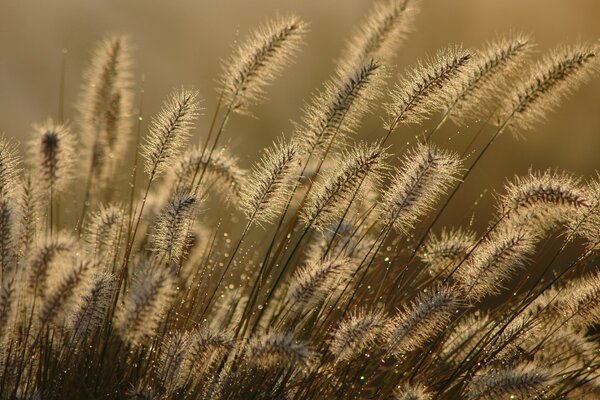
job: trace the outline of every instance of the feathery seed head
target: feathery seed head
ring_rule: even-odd
[[[458,285],[468,300],[477,301],[489,295],[499,293],[503,281],[510,277],[513,271],[525,265],[528,258],[534,251],[538,239],[534,233],[526,227],[509,226],[507,227],[498,227],[490,233],[488,238],[478,244],[472,251],[467,258],[458,268],[455,273]]]
[[[158,254],[167,258],[167,260],[181,260],[190,244],[190,233],[194,220],[194,212],[198,204],[198,200],[195,196],[188,194],[180,194],[169,200],[169,201],[160,214],[154,227],[154,231],[151,238],[152,248]]]
[[[124,302],[117,314],[117,326],[122,337],[132,344],[141,344],[144,338],[156,334],[156,330],[170,306],[177,290],[173,272],[161,265],[146,265],[138,268],[142,268],[136,275],[124,298]]]
[[[390,131],[394,131],[399,124],[418,124],[425,120],[432,113],[443,109],[448,102],[467,81],[470,69],[471,54],[459,47],[451,47],[445,50],[438,52],[434,58],[424,63],[419,63],[416,68],[397,84],[391,94],[392,99],[391,103],[385,104],[388,116],[385,128]]]
[[[153,177],[158,175],[168,169],[171,164],[180,154],[193,128],[200,109],[198,92],[183,89],[179,89],[171,93],[168,99],[163,103],[162,110],[151,122],[145,142],[142,146],[142,156],[146,159],[145,171]]]
[[[567,296],[564,302],[564,313],[570,318],[572,318],[574,323],[589,327],[594,325],[600,323],[600,273],[594,273],[586,276],[575,281],[567,291]]]
[[[360,143],[349,151],[342,154],[338,166],[329,172],[320,180],[316,182],[307,200],[306,207],[302,214],[302,219],[316,229],[322,230],[327,224],[334,221],[342,215],[354,198],[360,197],[364,182],[367,178],[373,182],[379,182],[381,173],[386,167],[384,162],[387,157],[385,150],[379,143],[372,144]]]
[[[93,250],[94,254],[102,254],[104,258],[112,259],[111,255],[114,255],[118,250],[119,243],[121,238],[124,220],[124,212],[121,207],[114,205],[102,205],[98,211],[92,214],[90,221],[86,228],[86,239]]]
[[[57,192],[64,190],[71,181],[74,176],[75,168],[75,140],[68,125],[60,124],[56,124],[50,119],[43,124],[34,125],[36,136],[31,143],[32,159],[33,165],[38,173],[38,181],[45,189]]]
[[[76,302],[71,313],[68,318],[68,325],[72,334],[81,338],[99,327],[105,321],[110,304],[116,289],[116,281],[115,276],[104,272],[97,273],[92,271],[89,284],[82,288],[80,301]]]
[[[8,333],[11,319],[13,314],[14,308],[14,301],[15,297],[14,288],[11,282],[2,282],[0,285],[0,344],[4,344],[4,336]]]
[[[407,233],[421,217],[431,210],[438,199],[455,179],[460,169],[460,160],[458,155],[438,149],[432,145],[420,144],[415,149],[409,152],[402,161],[402,167],[394,172],[391,184],[388,190],[384,193],[380,209],[385,222],[393,225],[396,230]]]
[[[506,186],[506,194],[500,199],[499,214],[517,222],[526,220],[531,227],[534,220],[540,229],[549,229],[557,223],[570,219],[580,209],[586,208],[591,204],[585,189],[581,187],[579,179],[565,173],[553,172],[548,170],[542,173],[530,173],[525,177],[518,177]]]
[[[516,72],[522,68],[534,44],[528,35],[518,33],[509,35],[497,39],[487,44],[483,50],[475,53],[471,68],[468,72],[467,78],[454,94],[448,100],[445,110],[456,124],[464,123],[466,119],[485,118],[492,110],[494,101],[502,98]]]
[[[386,328],[387,348],[388,352],[396,356],[401,356],[405,353],[418,349],[445,327],[455,310],[460,304],[456,290],[445,286],[440,286],[429,292],[423,292],[409,305],[402,308]]]
[[[358,311],[352,311],[340,324],[334,332],[329,346],[329,350],[335,359],[335,363],[350,361],[375,344],[382,336],[384,328],[389,322],[385,316],[381,311],[370,312],[360,308]]]
[[[27,288],[34,296],[39,293],[43,293],[46,287],[51,266],[57,263],[57,269],[61,265],[69,263],[65,260],[72,256],[75,249],[75,241],[71,237],[61,233],[55,236],[51,239],[47,239],[36,248],[33,251],[30,256],[27,274]]]
[[[278,332],[261,335],[250,339],[246,350],[247,361],[260,369],[266,370],[277,367],[282,368],[291,367],[297,365],[302,368],[308,367],[314,359],[314,355],[308,347],[294,339],[291,335],[285,333]]]
[[[92,153],[92,164],[93,172],[98,175],[102,174],[106,176],[121,158],[125,151],[128,140],[131,124],[133,89],[131,49],[127,36],[113,36],[104,39],[99,43],[94,52],[89,66],[84,75],[84,84],[80,98],[79,107],[79,122],[83,141]]]
[[[231,110],[241,113],[249,114],[249,106],[262,102],[265,95],[265,87],[278,76],[285,66],[293,59],[299,48],[307,31],[308,25],[295,16],[281,17],[266,23],[250,34],[247,39],[238,46],[224,65],[221,80],[221,88],[226,105],[230,104]]]
[[[413,29],[415,18],[419,10],[419,0],[390,0],[377,2],[364,24],[352,35],[340,63],[343,68],[351,69],[371,58],[380,60],[385,64],[390,65],[399,47]]]
[[[532,66],[529,78],[517,85],[506,101],[498,115],[498,124],[508,126],[516,132],[522,130],[529,130],[546,118],[546,114],[557,108],[561,101],[573,93],[580,86],[589,80],[599,69],[598,54],[599,50],[597,45],[589,45],[584,43],[571,46],[561,46],[549,52],[543,59]]]
[[[428,265],[430,275],[436,275],[442,273],[446,275],[461,261],[475,243],[475,232],[461,228],[446,230],[444,228],[439,236],[431,234],[428,238],[419,254],[421,261]]]
[[[224,149],[216,150],[209,158],[207,153],[202,157],[202,149],[198,147],[186,152],[180,159],[178,163],[171,172],[172,176],[171,181],[176,182],[173,186],[173,193],[178,193],[193,192],[194,188],[194,184],[193,180],[198,178],[198,176],[204,169],[204,176],[203,181],[206,186],[214,189],[229,200],[235,203],[239,202],[245,182],[246,175],[246,171],[238,167],[238,159]]]
[[[13,142],[2,137],[0,137],[0,198],[7,198],[12,196],[17,186],[17,178],[19,174],[19,158],[17,154],[17,147]]]
[[[394,394],[394,400],[433,400],[433,393],[428,392],[428,388],[421,384],[405,384],[395,389]]]
[[[596,251],[600,249],[600,181],[597,176],[596,180],[589,184],[587,189],[589,201],[589,207],[579,207],[569,222],[569,229],[578,236],[583,237],[586,242],[587,251]]]
[[[307,308],[318,303],[327,297],[344,276],[344,272],[349,269],[349,265],[353,261],[345,258],[328,258],[321,260],[300,268],[293,277],[288,293],[292,303],[295,307],[302,308]]]
[[[329,147],[337,147],[344,142],[344,137],[357,129],[363,116],[370,111],[371,107],[381,94],[381,89],[385,75],[385,69],[379,62],[371,60],[347,71],[339,70],[334,78],[324,85],[324,89],[313,98],[310,103],[305,106],[301,123],[295,126],[295,140],[300,143],[301,151],[305,154],[315,156],[322,154]]]
[[[58,316],[67,316],[69,311],[78,308],[83,300],[83,295],[87,290],[90,284],[90,271],[94,269],[93,263],[88,260],[83,260],[74,265],[63,266],[58,271],[50,276],[47,293],[45,293],[39,316],[40,321],[43,325],[55,321]]]
[[[298,167],[298,147],[294,142],[288,143],[282,140],[274,143],[272,149],[267,149],[260,161],[253,169],[251,176],[246,183],[247,187],[243,190],[241,205],[242,209],[248,218],[259,223],[272,222],[283,210],[291,190],[292,178]]]
[[[467,386],[466,400],[493,400],[515,396],[522,399],[533,398],[540,394],[545,387],[550,381],[551,375],[546,371],[536,365],[531,364],[527,364],[507,369],[499,369],[493,368],[482,371],[476,375]]]

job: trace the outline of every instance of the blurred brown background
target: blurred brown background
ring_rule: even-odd
[[[45,1],[18,1],[0,0],[0,132],[22,141],[30,134],[31,124],[57,114],[61,57],[61,48],[68,49],[65,96],[67,117],[73,118],[82,72],[94,43],[107,33],[129,33],[134,44],[137,76],[145,75],[145,117],[157,112],[162,100],[173,87],[183,85],[199,88],[206,99],[207,115],[214,110],[216,81],[221,60],[228,56],[232,43],[263,20],[278,13],[295,12],[312,24],[308,42],[297,61],[269,90],[269,102],[255,109],[256,119],[240,116],[233,118],[226,134],[230,146],[246,166],[251,163],[259,150],[281,133],[291,133],[290,120],[299,120],[301,103],[330,75],[345,40],[371,7],[371,2],[363,0],[327,0],[283,1],[279,0],[179,1],[120,0],[100,1],[63,0]],[[396,72],[401,73],[418,59],[450,43],[459,43],[475,47],[510,29],[532,33],[539,45],[536,57],[556,44],[578,40],[595,41],[600,37],[600,2],[596,0],[459,0],[424,0],[417,21],[417,29],[399,52]],[[458,203],[468,204],[486,189],[500,188],[506,177],[525,173],[530,166],[536,169],[557,167],[590,176],[600,167],[600,79],[596,79],[578,92],[534,132],[528,133],[526,140],[517,140],[507,134],[495,145],[472,177]],[[463,134],[455,135],[457,129],[449,122],[438,137],[438,143],[460,150],[478,127],[472,127]],[[373,138],[381,133],[379,118],[370,118],[359,135]],[[396,149],[419,131],[415,129],[401,131],[394,139]],[[200,121],[196,134],[203,135],[210,120],[206,114]],[[446,138],[455,137],[449,144]]]

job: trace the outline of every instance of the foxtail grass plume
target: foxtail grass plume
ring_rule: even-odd
[[[223,72],[221,78],[221,88],[225,102],[233,111],[248,114],[250,106],[261,102],[264,98],[264,89],[283,69],[294,57],[302,43],[308,27],[306,23],[295,16],[277,18],[264,24],[259,28],[251,33],[245,41],[235,48],[231,56],[223,65]]]
[[[414,28],[414,20],[419,11],[419,0],[388,0],[376,3],[366,20],[353,34],[350,40],[340,62],[344,68],[352,68],[370,59],[376,59],[387,65],[391,64],[400,46],[407,36]]]
[[[522,82],[509,94],[505,103],[498,115],[498,124],[510,127],[516,132],[532,129],[536,124],[545,120],[547,113],[557,108],[561,101],[569,96],[598,72],[598,46],[583,43],[572,46],[561,46],[551,51],[531,68],[530,77]]]
[[[350,265],[352,260],[344,258],[327,258],[324,260],[319,260],[301,268],[296,272],[292,279],[288,293],[291,304],[296,307],[310,307],[325,299],[344,277],[344,272],[350,269]]]
[[[8,330],[12,316],[14,308],[14,288],[10,282],[3,283],[0,286],[0,344],[4,345],[4,340],[5,336],[9,333]]]
[[[173,272],[161,265],[154,265],[150,260],[138,267],[139,271],[136,275],[124,298],[123,304],[116,315],[118,328],[121,336],[133,345],[141,344],[143,338],[156,335],[156,331],[172,302],[176,292],[176,284]]]
[[[304,344],[298,341],[288,334],[277,332],[255,337],[249,340],[246,350],[247,361],[258,368],[267,370],[274,367],[287,368],[297,365],[303,368],[308,367],[312,361],[313,357],[312,351]]]
[[[120,244],[124,235],[125,214],[121,207],[114,205],[100,206],[100,209],[92,214],[90,221],[86,226],[86,233],[85,238],[89,244],[94,254],[102,257],[104,261],[108,260],[110,262],[119,249]]]
[[[339,325],[333,333],[331,341],[329,345],[329,351],[334,356],[335,363],[339,363],[349,361],[359,356],[362,352],[367,351],[372,346],[376,346],[378,341],[382,340],[384,329],[389,322],[382,311],[377,311],[372,312],[364,309],[360,309],[350,313]]]
[[[358,128],[363,117],[371,108],[381,94],[381,88],[385,71],[380,62],[371,60],[351,69],[345,70],[338,70],[334,78],[324,84],[324,88],[305,106],[301,124],[297,124],[295,128],[295,139],[301,146],[303,153],[318,156],[329,148],[339,146],[347,135],[354,132]]]
[[[19,256],[22,258],[33,244],[38,228],[39,210],[41,206],[39,199],[40,193],[29,173],[23,177],[19,183],[21,190],[17,202],[17,206],[19,210],[19,229],[18,234]]]
[[[365,178],[377,182],[380,178],[380,174],[385,168],[386,153],[379,143],[371,144],[361,143],[341,155],[339,166],[328,173],[315,183],[314,189],[310,194],[302,217],[305,222],[316,229],[323,229],[326,225],[342,215],[347,208],[349,202],[356,198]]]
[[[4,138],[5,137],[0,137],[0,198],[5,198],[12,197],[17,187],[17,180],[20,173],[19,166],[20,161],[17,152],[17,147],[11,141]]]
[[[586,190],[582,186],[580,180],[569,174],[547,170],[543,172],[530,172],[527,176],[517,177],[505,187],[506,194],[500,198],[499,207],[499,212],[502,217],[507,218],[517,223],[528,219],[530,227],[535,220],[537,228],[548,229],[560,222],[566,222],[575,216],[578,211],[589,207],[591,203]]]
[[[446,337],[441,350],[442,357],[455,364],[461,363],[475,347],[481,344],[481,341],[489,330],[490,320],[489,315],[476,312],[475,313],[467,315],[457,324],[453,328]]]
[[[294,142],[288,143],[283,140],[274,143],[272,148],[266,150],[259,163],[254,167],[251,175],[248,179],[246,188],[242,192],[241,208],[249,219],[258,223],[271,222],[282,212],[292,188],[292,178],[298,167],[298,147]]]
[[[112,36],[106,38],[99,43],[94,51],[88,68],[84,74],[84,82],[79,104],[79,126],[83,143],[91,153],[91,165],[92,171],[96,176],[103,175],[105,179],[107,174],[112,173],[124,154],[130,137],[129,133],[131,126],[133,91],[132,62],[130,45],[127,36]]]
[[[61,233],[38,244],[29,256],[27,271],[26,272],[27,276],[25,283],[29,292],[34,296],[44,292],[47,285],[47,280],[51,267],[56,264],[60,265],[64,263],[68,263],[68,259],[71,255],[71,253],[75,246],[73,238],[65,234]]]
[[[186,194],[176,196],[169,201],[158,217],[158,219],[154,226],[154,231],[151,238],[152,248],[157,255],[164,257],[169,262],[171,261],[180,262],[190,244],[190,234],[194,221],[194,213],[198,204],[198,200],[195,196]]]
[[[454,274],[459,286],[467,299],[477,301],[489,295],[500,293],[502,283],[511,276],[516,269],[522,267],[533,253],[538,239],[529,228],[516,226],[501,226],[489,234],[486,240],[478,243],[468,255],[466,260],[459,265]]]
[[[392,180],[388,190],[382,194],[381,213],[386,223],[394,226],[396,230],[406,233],[413,228],[420,218],[432,209],[438,199],[456,178],[460,168],[460,160],[458,155],[439,149],[432,145],[424,144],[419,144],[414,150],[407,152],[400,169],[396,169],[392,174]]]
[[[442,331],[459,305],[459,293],[449,287],[441,286],[427,293],[422,293],[412,302],[401,309],[386,328],[386,347],[388,352],[398,357],[402,357],[405,353],[419,349],[429,340]]]
[[[31,161],[37,173],[37,182],[46,190],[54,193],[58,193],[64,191],[75,176],[76,161],[75,154],[76,143],[70,127],[64,124],[57,124],[50,119],[43,124],[34,125],[35,136],[30,145],[31,153]]]
[[[540,367],[532,364],[526,364],[515,367],[500,370],[492,369],[484,370],[477,374],[467,386],[466,393],[466,399],[471,400],[493,400],[512,397],[524,399],[537,397],[550,381],[550,374]]]
[[[153,178],[165,172],[174,163],[174,159],[179,156],[193,128],[200,109],[198,92],[182,89],[173,91],[164,103],[160,112],[152,121],[145,142],[142,146],[142,155],[145,159],[145,171]]]
[[[72,266],[67,264],[54,273],[53,276],[49,281],[47,293],[45,293],[39,316],[40,322],[44,325],[53,321],[60,316],[66,317],[70,309],[77,308],[83,299],[82,292],[86,292],[86,287],[90,284],[89,273],[94,267],[93,263],[87,260],[83,260]]]
[[[73,333],[80,338],[84,338],[104,323],[108,311],[115,292],[116,286],[115,276],[105,272],[90,271],[89,283],[81,292],[79,301],[74,305],[67,322]]]
[[[394,396],[394,400],[433,400],[433,392],[429,391],[427,387],[421,384],[405,384],[395,389]]]
[[[458,47],[452,46],[438,53],[431,59],[423,63],[419,63],[416,68],[398,82],[391,93],[391,102],[386,105],[387,117],[385,128],[391,132],[395,130],[399,124],[418,124],[424,121],[432,113],[443,109],[449,98],[455,96],[458,90],[466,84],[468,78],[472,56],[470,52]]]
[[[195,190],[194,181],[201,171],[204,171],[203,181],[204,185],[202,188],[206,191],[213,190],[220,194],[229,201],[235,204],[239,203],[245,183],[246,177],[246,171],[242,169],[238,166],[238,159],[232,155],[225,149],[214,151],[210,157],[206,154],[202,157],[202,150],[197,147],[186,152],[181,158],[178,164],[173,168],[171,181],[176,182],[173,186],[173,193],[191,193]]]
[[[600,322],[600,274],[596,273],[594,274],[589,274],[583,278],[576,280],[568,292],[564,306],[564,311],[566,315],[577,323],[587,327],[591,327]]]
[[[431,275],[441,274],[446,275],[461,262],[476,241],[475,232],[461,228],[454,229],[443,229],[439,235],[430,234],[419,253],[420,260],[426,264]]]
[[[596,251],[600,249],[600,182],[598,175],[595,180],[588,185],[587,190],[589,201],[589,207],[580,207],[569,223],[569,227],[574,234],[585,239],[588,251]]]
[[[483,50],[475,52],[467,78],[461,87],[448,100],[445,111],[456,124],[464,124],[466,120],[485,118],[493,111],[494,104],[498,99],[502,99],[512,79],[519,70],[523,68],[534,45],[530,36],[518,33],[499,38],[487,44]]]

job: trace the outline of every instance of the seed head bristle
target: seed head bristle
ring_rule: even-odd
[[[358,28],[348,42],[347,47],[340,62],[341,66],[349,70],[371,58],[379,60],[389,66],[397,53],[398,49],[409,33],[413,30],[415,18],[419,11],[419,0],[390,0],[376,3],[363,25]]]
[[[374,182],[378,182],[380,178],[380,173],[385,170],[385,160],[387,156],[383,148],[377,143],[370,145],[361,142],[349,151],[342,154],[337,167],[328,173],[315,183],[314,188],[307,200],[306,207],[302,214],[302,219],[313,227],[321,230],[328,224],[340,216],[344,211],[353,197],[360,197],[360,190],[365,180],[369,179]]]
[[[570,46],[561,46],[549,52],[543,59],[532,66],[529,78],[518,84],[508,97],[497,118],[498,124],[503,124],[511,128],[515,133],[524,130],[529,130],[546,118],[546,114],[556,109],[559,104],[593,76],[599,70],[598,51],[598,46],[585,44]]]
[[[250,106],[262,102],[265,96],[265,89],[294,57],[298,50],[308,29],[308,25],[295,16],[282,17],[267,22],[251,33],[245,41],[235,48],[231,56],[223,65],[223,71],[221,79],[221,88],[225,102],[236,112],[248,114]]]
[[[6,198],[13,197],[15,190],[18,186],[17,181],[20,172],[19,167],[20,160],[17,153],[17,147],[13,142],[2,137],[0,137],[0,198]]]
[[[460,125],[470,119],[486,118],[493,108],[493,103],[502,98],[514,75],[524,66],[527,57],[534,45],[530,37],[523,34],[513,34],[495,40],[487,44],[483,50],[475,53],[467,78],[459,89],[448,100],[446,111],[454,122]]]
[[[594,273],[586,276],[575,281],[568,290],[564,304],[564,313],[575,322],[584,326],[592,326],[600,322],[600,273]]]
[[[130,45],[127,36],[111,36],[101,41],[94,51],[88,68],[84,75],[84,84],[79,102],[80,124],[82,140],[91,153],[93,172],[98,176],[108,177],[124,154],[130,137],[129,132],[131,125],[133,91],[132,62]]]
[[[428,238],[419,254],[421,261],[428,265],[430,275],[444,274],[451,271],[464,257],[475,243],[475,232],[461,228],[454,229],[443,229],[439,236],[431,234]]]
[[[492,400],[514,396],[524,399],[529,398],[533,398],[540,394],[544,387],[549,383],[551,375],[546,371],[536,365],[530,364],[526,364],[508,369],[486,369],[475,376],[467,386],[466,400]]]
[[[166,260],[180,261],[185,255],[185,252],[189,246],[190,242],[190,234],[194,221],[194,213],[198,204],[198,200],[195,196],[187,194],[180,194],[169,200],[169,201],[160,214],[154,226],[154,231],[151,238],[152,249],[158,255],[166,257]]]
[[[467,81],[470,69],[471,54],[459,47],[451,47],[443,51],[438,52],[434,58],[424,63],[419,62],[416,68],[412,71],[396,85],[391,93],[391,102],[385,105],[388,116],[384,127],[390,131],[394,131],[399,124],[418,124],[425,120],[432,113],[443,109],[448,102]]]
[[[181,89],[172,92],[167,100],[163,103],[162,110],[152,121],[145,142],[141,148],[142,156],[146,159],[145,168],[146,172],[153,177],[157,176],[167,170],[171,164],[180,154],[193,128],[200,109],[198,92]]]
[[[383,331],[389,322],[381,310],[372,312],[360,308],[358,311],[353,311],[344,319],[333,333],[329,348],[330,353],[334,356],[335,363],[350,361],[375,344],[382,338]]]
[[[45,293],[39,316],[40,322],[44,325],[54,321],[61,316],[65,317],[70,310],[78,307],[83,299],[82,294],[86,292],[87,288],[90,284],[89,273],[94,267],[93,263],[88,260],[83,260],[74,265],[64,265],[53,275],[55,278],[49,280],[47,293]]]
[[[245,184],[246,172],[238,166],[238,159],[232,155],[225,149],[214,151],[210,158],[206,154],[203,158],[201,148],[194,148],[183,155],[176,166],[171,172],[172,176],[171,181],[176,182],[173,186],[172,193],[178,193],[193,192],[194,189],[192,180],[204,170],[205,175],[203,179],[205,186],[215,190],[231,201],[235,203],[239,202],[243,188]]]
[[[339,147],[344,141],[344,137],[354,132],[359,126],[363,116],[369,112],[373,105],[381,94],[380,90],[385,74],[385,70],[379,62],[371,60],[348,71],[339,70],[334,78],[330,81],[326,82],[322,91],[313,97],[310,103],[306,105],[303,112],[302,123],[295,126],[295,140],[300,143],[302,152],[317,157],[327,149],[332,140],[331,147]]]
[[[392,176],[392,181],[389,188],[383,195],[380,211],[386,223],[393,225],[395,229],[405,233],[412,229],[421,217],[431,210],[438,199],[456,178],[460,168],[460,160],[458,155],[438,149],[432,145],[420,144],[413,150],[408,152],[403,161],[400,169],[396,169]]]
[[[324,260],[320,260],[306,266],[300,268],[294,275],[289,288],[288,295],[292,304],[296,307],[308,308],[318,303],[322,300],[339,284],[340,280],[344,278],[344,273],[352,262],[351,260],[343,258],[327,258]]]
[[[394,392],[394,400],[433,400],[433,393],[430,392],[427,387],[422,384],[408,384],[402,385],[396,388]]]
[[[83,338],[96,329],[104,322],[112,299],[116,288],[116,283],[115,276],[105,272],[96,272],[92,271],[89,284],[86,289],[82,292],[80,300],[73,309],[68,319],[68,325],[73,335]]]
[[[254,167],[243,191],[241,206],[247,217],[259,223],[266,222],[271,222],[282,212],[292,188],[292,177],[298,166],[298,146],[294,143],[289,143],[282,140],[274,143],[272,148],[266,150],[259,163]]]
[[[399,357],[408,352],[418,349],[444,328],[459,304],[458,293],[450,287],[441,286],[430,292],[422,293],[409,305],[402,308],[386,328],[386,348],[389,353]]]
[[[288,334],[278,332],[261,335],[253,338],[248,343],[246,352],[248,362],[260,369],[266,370],[277,367],[282,368],[286,368],[296,365],[306,369],[311,363],[314,356],[308,347]]]
[[[459,286],[468,300],[477,301],[489,295],[500,293],[502,283],[517,269],[524,266],[529,257],[533,252],[538,239],[533,232],[525,227],[507,226],[509,227],[499,227],[475,247],[464,262],[455,270],[455,277]]]
[[[112,256],[118,251],[119,244],[124,234],[124,212],[121,207],[114,205],[102,205],[98,211],[93,213],[86,228],[86,238],[94,254],[101,254],[104,259],[112,260]]]
[[[37,172],[37,180],[42,187],[47,190],[51,190],[56,193],[63,191],[72,180],[74,178],[76,165],[75,148],[75,140],[71,132],[70,127],[64,124],[56,124],[50,119],[43,124],[34,125],[35,136],[31,143],[32,161],[33,166]]]
[[[536,226],[542,230],[550,228],[559,222],[565,222],[573,217],[579,210],[589,207],[591,202],[585,189],[581,187],[580,181],[569,174],[547,170],[542,173],[536,172],[530,172],[526,177],[518,177],[506,186],[506,194],[500,199],[499,214],[511,220],[516,224],[520,221],[528,221],[528,226]]]
[[[154,265],[149,261],[150,265],[145,265],[138,267],[140,269],[124,298],[124,303],[116,315],[120,334],[129,342],[135,345],[140,344],[144,338],[155,335],[158,327],[171,304],[176,292],[176,284],[173,272],[161,265]]]

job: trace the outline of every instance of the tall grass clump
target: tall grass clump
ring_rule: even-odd
[[[34,126],[31,140],[20,147],[15,139],[0,137],[0,399],[594,399],[600,397],[600,185],[599,176],[577,177],[558,168],[521,173],[497,191],[497,206],[491,214],[472,217],[490,220],[483,230],[470,223],[444,227],[439,222],[452,199],[506,128],[517,134],[540,125],[557,106],[598,73],[598,45],[590,44],[561,45],[532,62],[533,36],[511,32],[474,50],[451,44],[393,81],[395,53],[413,29],[418,0],[390,0],[377,3],[364,24],[351,36],[329,80],[306,103],[292,131],[275,139],[249,170],[242,167],[226,140],[228,119],[254,115],[253,106],[266,100],[267,89],[295,57],[305,40],[309,25],[294,14],[269,20],[237,44],[222,66],[215,109],[209,122],[202,119],[201,92],[183,87],[171,92],[147,126],[134,102],[135,86],[129,37],[107,37],[96,48],[85,76],[74,122],[50,119]],[[488,141],[472,140],[467,149],[444,149],[439,128],[448,120],[462,126],[462,133],[472,139],[489,130]],[[384,122],[376,138],[363,136],[362,121],[370,113],[379,113]],[[400,148],[397,139],[410,124],[424,132]],[[190,137],[200,134],[199,146],[191,146]],[[425,131],[425,120],[433,120],[433,128]],[[475,119],[479,132],[468,125]]]

